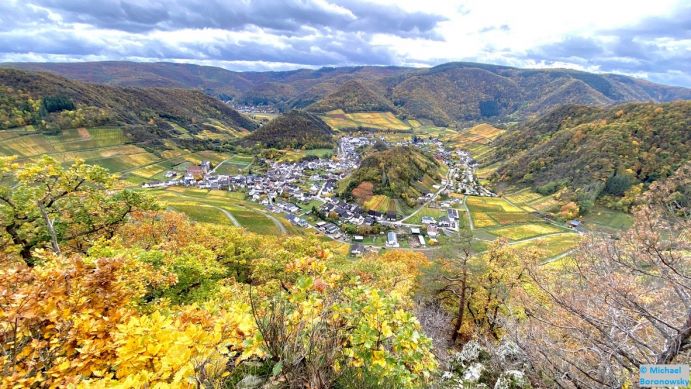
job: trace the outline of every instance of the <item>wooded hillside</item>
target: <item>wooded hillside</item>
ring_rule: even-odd
[[[595,199],[603,195],[621,197],[633,190],[640,194],[639,184],[647,185],[659,179],[670,176],[691,154],[691,101],[681,101],[665,104],[639,103],[626,104],[605,109],[579,106],[564,106],[536,119],[517,126],[496,141],[497,150],[494,159],[502,163],[493,181],[532,185],[541,192],[553,192],[562,187],[568,187],[583,206],[588,207]]]
[[[307,149],[322,148],[332,148],[335,144],[331,128],[318,117],[309,113],[295,110],[286,114],[279,116],[246,137],[240,142],[244,145],[250,147],[255,145],[259,145],[270,148],[292,148],[296,149],[303,148]]]

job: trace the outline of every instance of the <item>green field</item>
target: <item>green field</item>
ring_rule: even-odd
[[[520,191],[507,196],[509,200],[501,198],[475,197],[466,197],[466,203],[472,216],[474,227],[473,235],[477,243],[473,245],[474,249],[481,249],[486,246],[487,242],[499,238],[505,238],[510,240],[515,247],[539,247],[545,251],[544,258],[549,258],[567,251],[574,247],[578,239],[578,234],[571,232],[566,226],[562,227],[548,223],[535,216],[519,203],[522,202],[533,201],[538,197],[526,191]]]
[[[241,226],[253,232],[269,235],[279,235],[283,232],[276,224],[257,204],[244,200],[244,194],[236,192],[190,188],[172,187],[164,190],[158,190],[152,191],[158,200],[172,208],[183,212],[195,220],[211,222],[218,220],[226,224],[232,224],[229,218],[215,207],[221,208],[231,213]],[[292,228],[288,228],[287,223],[280,215],[272,215],[290,233],[294,233],[298,230]]]
[[[325,114],[321,117],[328,125],[335,129],[364,127],[369,128],[374,128],[386,130],[411,130],[412,126],[402,121],[390,112],[368,112],[346,113],[342,110],[335,110]]]
[[[543,258],[550,258],[564,253],[576,247],[580,242],[581,238],[578,234],[572,233],[565,233],[563,234],[554,234],[533,240],[521,242],[513,245],[513,247],[520,248],[526,248],[531,247],[540,249],[543,253]]]
[[[474,226],[478,228],[495,226],[496,225],[506,225],[520,223],[524,223],[537,220],[533,215],[501,198],[479,197],[468,196],[466,202],[471,214],[473,220]]]
[[[232,225],[231,221],[225,216],[222,211],[214,207],[175,203],[172,203],[168,206],[173,210],[184,213],[191,219],[200,222],[229,225]]]
[[[631,215],[621,212],[612,210],[602,207],[593,207],[583,218],[584,225],[587,229],[611,233],[620,230],[625,229],[631,226],[633,222],[633,218]]]
[[[566,230],[544,223],[529,223],[527,224],[519,224],[507,226],[489,228],[486,230],[495,235],[513,240],[521,240],[538,236],[556,233],[565,231]]]
[[[445,209],[435,208],[431,208],[426,206],[421,209],[414,215],[405,221],[406,223],[415,224],[421,224],[422,217],[428,216],[433,217],[436,219],[443,216],[447,216],[447,212]]]

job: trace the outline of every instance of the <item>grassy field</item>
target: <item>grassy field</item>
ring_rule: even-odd
[[[583,218],[584,226],[590,230],[594,230],[603,232],[612,233],[629,227],[633,224],[633,219],[631,215],[622,212],[616,211],[601,207],[593,207]]]
[[[461,130],[448,135],[443,138],[457,147],[469,152],[473,158],[482,163],[491,155],[493,148],[490,143],[496,138],[505,132],[505,130],[499,129],[488,124],[483,123],[475,126],[469,129]],[[482,178],[492,171],[484,171]]]
[[[158,200],[170,207],[185,213],[193,219],[202,221],[219,220],[225,224],[233,224],[218,208],[222,208],[232,214],[241,226],[253,232],[270,235],[280,235],[281,231],[272,220],[263,212],[257,204],[244,200],[244,193],[232,192],[191,188],[173,187],[163,190],[152,191]],[[281,215],[272,215],[281,223],[285,223]],[[224,218],[219,218],[219,214]],[[202,210],[194,209],[201,208]]]
[[[325,114],[321,117],[328,125],[335,129],[363,127],[391,130],[410,130],[413,126],[402,121],[390,112],[368,112],[346,113],[342,110],[335,110]]]
[[[168,207],[176,211],[184,213],[191,219],[200,222],[227,225],[232,225],[231,221],[222,211],[217,208],[208,206],[201,206],[197,204],[179,203],[169,203]]]
[[[428,216],[433,217],[436,219],[447,214],[446,210],[438,208],[423,207],[420,211],[408,219],[407,218],[406,223],[415,224],[421,224],[422,217]]]
[[[459,145],[472,144],[488,144],[506,131],[495,127],[489,124],[483,123],[461,132],[457,136],[455,140]]]
[[[495,227],[486,230],[495,235],[513,240],[521,240],[535,237],[537,236],[551,234],[565,231],[565,230],[549,224],[543,223],[529,223],[525,224],[518,224],[509,226]]]
[[[564,253],[574,248],[579,244],[581,239],[580,235],[573,233],[566,233],[562,234],[556,234],[543,237],[533,240],[516,243],[513,247],[520,248],[535,247],[541,250],[544,258],[550,258]]]
[[[102,127],[102,128],[83,128],[66,130],[57,135],[46,135],[36,132],[29,128],[0,132],[0,155],[17,155],[20,162],[35,160],[43,155],[48,155],[66,164],[73,162],[77,158],[82,159],[91,164],[99,165],[119,175],[131,185],[139,185],[147,181],[163,179],[166,171],[171,170],[184,171],[187,166],[208,160],[215,166],[223,162],[221,166],[227,174],[245,169],[253,162],[253,156],[222,153],[211,151],[191,152],[173,147],[158,156],[140,147],[126,143],[128,139],[119,128]],[[263,234],[280,235],[283,227],[290,232],[300,231],[293,227],[280,215],[267,216],[256,204],[244,200],[244,194],[181,188],[169,188],[154,192],[156,199],[169,208],[185,213],[193,220],[210,223],[233,224],[231,220],[221,209],[230,212],[239,224],[251,231]],[[212,137],[228,129],[220,127],[209,130]],[[182,137],[188,133],[184,128],[178,128]]]

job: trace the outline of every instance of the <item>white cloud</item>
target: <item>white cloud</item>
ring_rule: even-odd
[[[650,79],[687,85],[691,55],[691,8],[686,0],[627,1],[615,0],[581,0],[577,2],[546,0],[507,1],[495,0],[468,0],[460,2],[437,0],[379,0],[369,3],[358,0],[304,0],[284,1],[262,0],[238,3],[231,7],[199,0],[160,1],[98,0],[87,2],[72,0],[5,0],[0,8],[0,59],[83,60],[87,58],[161,60],[222,64],[226,68],[247,70],[255,63],[257,69],[350,65],[358,64],[428,66],[451,61],[485,62],[524,67],[566,67],[594,71],[644,75]]]

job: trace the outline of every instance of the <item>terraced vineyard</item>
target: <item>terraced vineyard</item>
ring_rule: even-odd
[[[490,143],[495,139],[505,132],[505,131],[488,124],[483,123],[466,130],[460,131],[458,134],[448,137],[448,140],[460,148],[469,152],[474,159],[481,161],[486,157],[488,157],[492,150]]]
[[[476,197],[467,197],[465,203],[470,213],[473,225],[473,235],[477,241],[489,241],[499,238],[506,238],[514,245],[521,247],[534,246],[544,250],[544,258],[551,258],[569,251],[578,244],[579,236],[568,228],[546,222],[534,214],[534,209],[513,202],[531,203],[542,198],[539,194],[521,191],[504,198]],[[483,243],[479,242],[476,248],[482,249]]]
[[[322,116],[322,119],[330,126],[335,129],[352,128],[363,127],[390,130],[409,130],[414,127],[414,123],[407,124],[402,121],[390,112],[368,112],[346,113],[342,110],[335,110],[329,112]],[[417,124],[421,123],[415,122]]]

